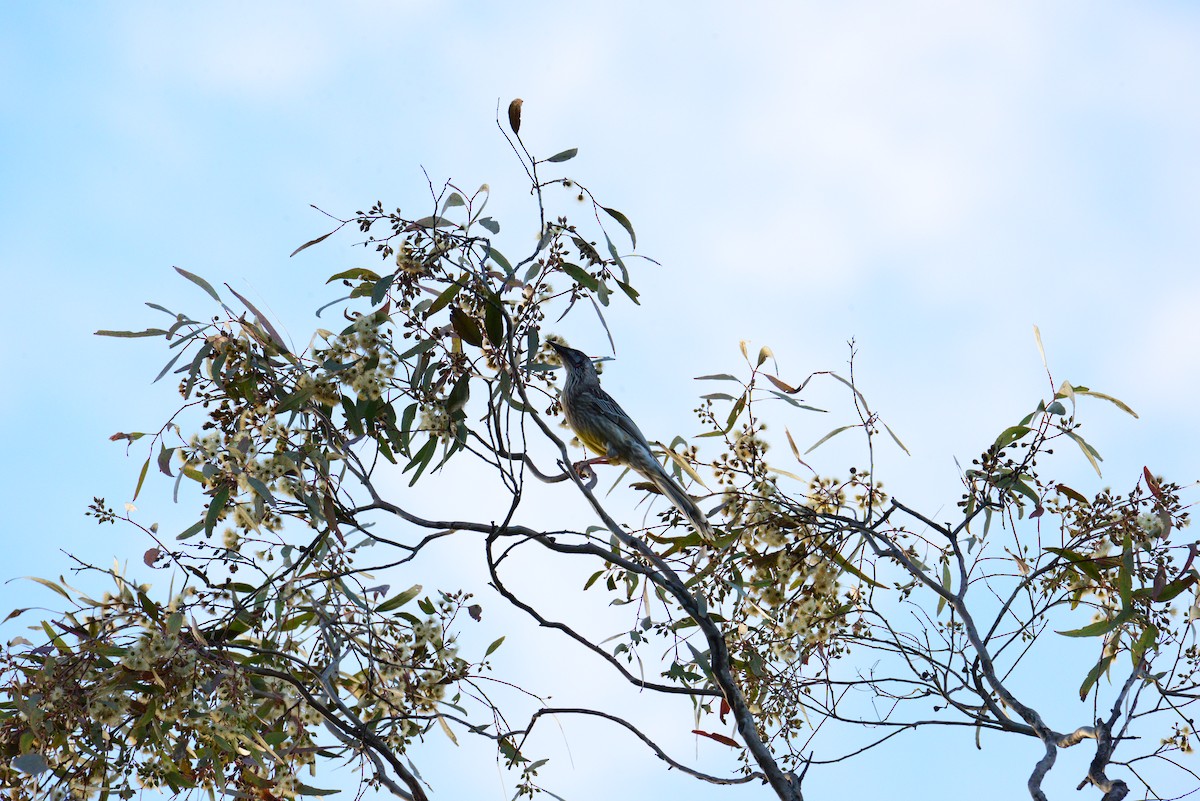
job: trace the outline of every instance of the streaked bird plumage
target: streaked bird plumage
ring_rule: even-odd
[[[567,423],[587,449],[599,454],[598,458],[586,460],[579,466],[602,462],[628,466],[653,484],[688,520],[709,541],[716,537],[704,514],[684,489],[669,476],[654,455],[646,438],[634,422],[612,397],[601,388],[599,378],[592,360],[581,351],[550,342],[562,360],[566,373],[565,382],[560,394],[560,401]]]

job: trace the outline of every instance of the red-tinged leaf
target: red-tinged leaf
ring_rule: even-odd
[[[1144,467],[1144,475],[1149,489],[1154,496],[1156,498],[1161,501],[1165,500],[1164,493],[1148,467]]]
[[[161,550],[157,548],[152,548],[145,551],[143,558],[144,563],[149,567],[154,567],[156,562],[162,554]]]
[[[692,733],[703,736],[733,748],[741,748],[740,744],[736,741],[729,737],[718,733],[706,732],[695,728]]]
[[[790,395],[800,391],[772,375],[764,373],[765,377],[781,391]]]
[[[725,698],[722,698],[719,711],[719,716],[722,723],[726,723],[726,716],[731,710],[729,703]]]
[[[785,428],[785,434],[794,456],[800,464],[811,470],[812,468],[803,460],[796,444],[789,430]]]
[[[1083,495],[1077,491],[1063,484],[1060,483],[1055,486],[1056,491],[1075,501],[1086,505],[1090,505],[1090,501]]]

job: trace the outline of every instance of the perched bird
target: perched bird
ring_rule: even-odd
[[[582,352],[550,341],[550,345],[561,358],[567,375],[559,397],[567,423],[585,446],[601,456],[576,463],[576,469],[599,463],[626,465],[647,479],[680,511],[702,536],[711,541],[715,535],[705,516],[685,490],[671,478],[654,456],[647,440],[634,422],[608,393],[602,389],[593,361]]]

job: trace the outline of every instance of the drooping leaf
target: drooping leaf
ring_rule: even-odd
[[[217,302],[221,302],[220,298],[213,287],[203,278],[177,266],[173,268],[181,275],[202,288]]]
[[[301,245],[290,254],[288,258],[293,257],[302,251],[323,241],[341,229],[339,225],[339,229],[336,229],[309,241]]]
[[[475,320],[467,313],[454,306],[451,310],[450,316],[452,328],[462,341],[476,347],[482,346],[483,341],[481,332]]]
[[[521,125],[521,112],[523,101],[520,97],[510,101],[508,108],[508,119],[510,127],[514,134],[519,136],[519,132]]]
[[[1089,672],[1080,688],[1080,696],[1081,700],[1085,700],[1092,687],[1096,684],[1100,676],[1106,672],[1115,657],[1115,653],[1103,657]]]
[[[1102,475],[1098,462],[1102,459],[1093,447],[1075,432],[1067,429],[1064,433],[1074,441],[1080,448],[1098,476]]]
[[[146,477],[150,463],[152,457],[148,457],[141,468],[138,479],[132,499],[135,502],[140,493]]]
[[[227,486],[218,490],[210,503],[204,519],[204,529],[207,536],[211,536],[218,520],[220,514],[224,509],[229,498],[231,489]]]
[[[621,225],[627,232],[631,239],[632,246],[636,249],[636,235],[629,219],[621,212],[612,208],[602,206],[601,208]]]

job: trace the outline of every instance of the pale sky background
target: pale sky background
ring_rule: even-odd
[[[1142,415],[1136,421],[1097,401],[1083,407],[1084,432],[1105,458],[1102,481],[1074,453],[1061,464],[1080,490],[1132,486],[1144,465],[1183,483],[1197,480],[1200,276],[1200,8],[1191,3],[746,3],[411,3],[5,4],[0,10],[0,261],[9,291],[0,350],[5,554],[3,577],[69,571],[66,550],[102,564],[127,559],[139,576],[143,541],[131,529],[98,528],[82,515],[92,495],[128,501],[144,453],[106,441],[112,432],[155,428],[174,409],[170,383],[149,384],[166,357],[159,342],[93,338],[93,330],[159,325],[146,300],[203,315],[206,297],[170,270],[176,264],[264,303],[297,341],[308,341],[332,271],[375,263],[345,236],[290,260],[289,252],[328,227],[309,203],[346,215],[373,202],[424,209],[425,177],[491,187],[505,252],[525,251],[536,230],[523,177],[493,121],[498,101],[525,98],[524,138],[538,156],[579,147],[568,172],[634,221],[645,262],[635,276],[643,306],[616,303],[608,315],[618,349],[604,382],[654,439],[694,433],[695,375],[737,370],[741,338],[774,348],[785,380],[845,366],[847,339],[857,338],[861,386],[914,456],[884,450],[880,475],[892,491],[948,515],[959,493],[957,469],[1034,406],[1047,386],[1031,327],[1040,326],[1054,375],[1121,397]],[[977,800],[1021,798],[1037,743],[918,734],[899,738],[864,761],[811,771],[807,798],[906,796],[957,799],[968,781]],[[567,721],[545,741],[570,745],[542,775],[565,798],[763,799],[765,788],[711,788],[663,771],[653,757],[609,727]],[[438,798],[510,798],[486,750],[455,749],[436,737],[414,756]],[[501,668],[560,662],[563,689],[605,685],[565,641],[540,654],[517,636],[496,655]],[[687,712],[671,706],[660,732],[675,755],[727,770],[721,747],[694,741]],[[1086,744],[1061,755],[1047,788],[1070,798],[1090,755]],[[172,508],[164,484],[138,502],[147,519],[183,529],[196,507]],[[27,583],[0,585],[0,610],[55,601]],[[835,416],[787,421],[802,444],[847,421]],[[564,333],[591,353],[605,352],[604,332],[580,320]],[[1083,706],[1066,704],[1049,723],[1061,730],[1088,723]],[[833,448],[814,462],[837,474],[848,465]],[[553,508],[585,526],[586,514],[573,498]],[[501,622],[500,600],[480,592]],[[629,703],[628,689],[599,689]]]

